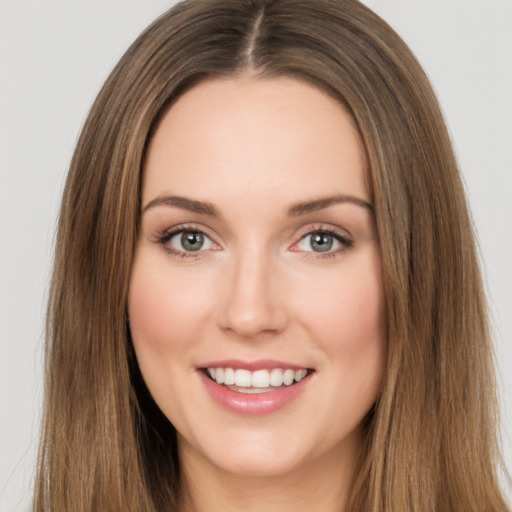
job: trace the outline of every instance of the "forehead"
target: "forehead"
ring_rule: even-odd
[[[340,104],[319,89],[303,82],[289,78],[261,79],[246,77],[237,79],[205,81],[184,94],[163,116],[150,143],[144,171],[143,205],[162,193],[182,194],[216,202],[226,197],[250,198],[286,202],[333,194],[352,194],[369,201],[365,178],[366,164],[362,142],[352,119]]]

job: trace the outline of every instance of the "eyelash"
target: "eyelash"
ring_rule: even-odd
[[[172,256],[183,259],[200,257],[201,250],[195,252],[178,250],[168,244],[173,237],[181,233],[187,232],[198,233],[211,240],[211,237],[204,232],[205,231],[198,226],[192,225],[183,225],[165,231],[157,235],[156,242],[163,246],[164,250]]]
[[[320,225],[308,228],[301,234],[299,240],[292,245],[290,249],[294,252],[302,252],[311,258],[322,259],[335,257],[351,249],[354,245],[353,241],[330,228]],[[175,236],[181,233],[188,232],[200,234],[212,241],[213,245],[217,245],[205,231],[198,226],[194,225],[183,225],[162,232],[157,235],[155,241],[162,246],[166,252],[175,257],[183,259],[200,257],[204,250],[192,251],[182,251],[169,245],[169,241]],[[323,253],[319,252],[294,250],[293,247],[297,246],[307,237],[318,234],[330,236],[342,246],[335,250]]]
[[[299,240],[292,245],[292,248],[298,245],[309,236],[316,235],[327,235],[333,237],[341,246],[340,248],[324,253],[312,251],[301,251],[305,253],[306,257],[318,259],[324,259],[336,257],[349,250],[354,246],[354,242],[346,236],[342,235],[337,231],[329,227],[322,225],[315,225],[310,227],[301,234]],[[297,250],[296,252],[301,252]]]

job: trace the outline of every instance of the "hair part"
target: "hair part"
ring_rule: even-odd
[[[122,510],[158,511],[179,509],[180,477],[175,430],[155,404],[143,382],[131,344],[126,306],[130,274],[139,231],[142,174],[147,146],[162,114],[186,91],[201,81],[250,74],[258,79],[286,76],[310,83],[337,99],[353,117],[364,143],[368,164],[368,182],[374,205],[387,307],[388,357],[381,393],[366,421],[365,448],[347,511],[507,511],[498,483],[497,411],[492,355],[485,302],[471,224],[456,163],[439,107],[425,74],[405,44],[387,24],[356,0],[185,0],[156,20],[131,46],[107,80],[91,110],[74,153],[62,202],[47,320],[46,379],[43,430],[33,510],[115,511]]]

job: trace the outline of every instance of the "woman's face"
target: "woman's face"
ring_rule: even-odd
[[[365,176],[365,155],[352,119],[335,100],[310,85],[291,79],[243,79],[205,81],[182,96],[163,117],[150,144],[144,171],[141,231],[130,283],[129,312],[133,341],[141,372],[156,403],[177,429],[181,462],[196,461],[237,474],[274,475],[314,467],[314,462],[351,460],[358,448],[359,426],[376,399],[383,372],[386,349],[385,310],[378,245]]]

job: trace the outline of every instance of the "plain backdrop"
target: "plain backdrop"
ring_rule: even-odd
[[[42,344],[43,322],[56,216],[64,179],[80,128],[103,81],[122,53],[147,24],[173,4],[171,0],[0,0],[0,236],[0,511],[5,512],[24,510],[29,502],[35,466],[42,391]],[[503,414],[503,442],[507,465],[512,468],[512,132],[512,0],[365,0],[367,4],[385,18],[406,40],[430,76],[443,108],[461,166],[479,238],[493,319],[497,358],[500,369],[500,389]]]

